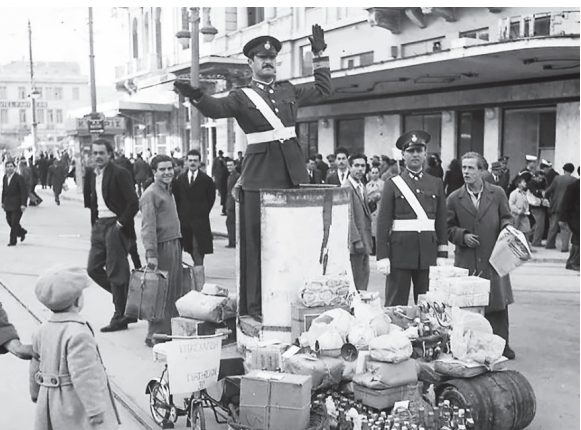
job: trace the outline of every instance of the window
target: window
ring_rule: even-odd
[[[459,36],[462,38],[471,38],[480,40],[489,41],[489,28],[487,27],[485,28],[477,29],[464,32],[461,32]]]
[[[306,161],[309,157],[314,156],[318,153],[318,124],[317,120],[312,122],[303,122],[297,124],[297,133],[301,148]]]
[[[51,124],[54,123],[54,110],[50,109],[48,109],[47,112],[47,123]]]
[[[364,118],[355,118],[351,119],[341,119],[336,121],[337,124],[336,129],[336,148],[341,147],[346,149],[351,154],[360,153],[364,153]]]
[[[235,7],[226,7],[225,10],[225,31],[227,34],[231,32],[236,31],[237,27],[237,8]]]
[[[556,123],[556,106],[546,106],[544,107],[505,109],[503,113],[502,155],[509,156],[509,169],[513,172],[517,172],[522,169],[524,154],[531,154],[554,162]]]
[[[26,113],[27,113],[26,109],[20,109],[19,112],[19,120],[20,124],[26,124],[27,120],[27,117]]]
[[[533,36],[545,36],[550,35],[550,15],[539,16],[535,15],[534,18],[534,29]]]
[[[44,123],[45,121],[45,113],[44,109],[36,109],[36,119],[37,123]]]
[[[9,122],[8,119],[8,109],[0,109],[0,123],[2,124],[6,124]]]
[[[409,57],[433,52],[439,50],[438,45],[441,49],[441,43],[444,39],[444,37],[440,37],[431,39],[408,43],[401,46],[402,57]]]
[[[251,26],[263,21],[264,21],[264,8],[262,7],[248,7],[247,10],[248,26]]]
[[[138,41],[138,27],[137,20],[138,19],[134,18],[132,24],[132,52],[133,58],[138,58],[139,56]]]
[[[301,76],[308,76],[313,74],[313,70],[312,59],[313,57],[310,45],[300,47],[301,53],[301,65],[300,63],[301,71]]]
[[[56,112],[56,121],[58,124],[62,124],[63,122],[63,111],[61,109],[57,109]]]
[[[18,99],[23,100],[25,100],[27,97],[26,87],[18,87]]]
[[[484,109],[479,110],[465,111],[458,112],[458,127],[457,146],[458,150],[457,154],[458,158],[467,152],[475,151],[483,155],[484,133]]]
[[[73,100],[79,100],[80,98],[80,92],[79,87],[73,87],[72,90],[72,96]]]
[[[373,64],[374,53],[372,51],[364,53],[350,56],[342,57],[341,60],[341,69],[351,69],[355,67],[364,66],[368,65]]]
[[[406,132],[413,130],[423,130],[430,134],[431,138],[427,149],[429,153],[437,153],[441,155],[441,126],[442,122],[441,117],[441,112],[436,113],[414,114],[408,114],[403,117],[403,131]]]
[[[53,95],[55,100],[62,100],[63,94],[63,88],[61,87],[55,87],[53,91]]]
[[[7,99],[7,87],[3,86],[1,87],[0,88],[0,99]]]
[[[53,88],[51,87],[46,87],[45,90],[45,96],[46,100],[52,100],[53,94]]]

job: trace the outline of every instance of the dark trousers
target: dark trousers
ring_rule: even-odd
[[[115,218],[97,219],[92,228],[91,237],[91,246],[87,266],[87,273],[97,284],[112,294],[113,302],[115,309],[113,319],[119,319],[124,316],[127,297],[128,286],[130,274],[127,256],[132,241],[117,227]]]
[[[137,243],[135,239],[133,239],[130,246],[129,251],[130,256],[133,263],[134,268],[137,269],[141,268],[142,266],[139,254],[138,252]]]
[[[545,227],[545,223],[546,211],[545,207],[531,207],[530,211],[535,221],[535,225],[531,234],[531,241],[533,246],[541,246],[541,244]]]
[[[559,233],[561,237],[561,251],[566,253],[569,249],[569,244],[571,237],[571,233],[566,223],[562,222],[559,222],[560,214],[558,213],[553,213],[550,215],[549,228],[547,236],[546,248],[551,249],[556,247],[556,239]]]
[[[503,338],[506,342],[507,347],[509,344],[509,325],[508,306],[503,310],[489,312],[485,313],[485,317],[489,322],[492,328],[494,334],[499,336]]]
[[[567,260],[566,264],[566,268],[571,269],[579,270],[580,266],[580,246],[578,245],[571,244],[569,257]]]
[[[10,238],[9,240],[10,244],[16,244],[18,237],[24,234],[27,231],[21,227],[20,222],[23,214],[22,210],[20,208],[10,211],[5,211],[6,215],[6,220],[10,228]]]
[[[260,191],[241,190],[240,195],[240,244],[239,248],[240,256],[240,311],[241,315],[261,315],[261,250],[260,213]]]
[[[350,260],[353,274],[354,282],[355,286],[357,290],[367,290],[370,275],[369,256],[368,254],[350,254]]]
[[[424,294],[428,291],[429,283],[429,269],[423,270],[415,270],[392,268],[388,277],[386,278],[385,306],[407,305],[408,301],[411,282],[413,281],[413,288],[414,302],[417,303],[418,295]]]
[[[235,246],[236,242],[236,237],[235,226],[236,222],[235,217],[235,210],[233,209],[229,209],[225,212],[227,213],[226,220],[226,225],[228,237],[228,245],[231,246]]]

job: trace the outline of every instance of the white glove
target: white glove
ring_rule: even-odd
[[[448,266],[452,265],[450,260],[446,258],[440,257],[439,256],[436,260],[436,266]]]
[[[387,276],[390,272],[390,262],[389,258],[385,258],[377,261],[377,266],[376,266],[378,271]]]

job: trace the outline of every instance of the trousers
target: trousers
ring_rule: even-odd
[[[407,305],[408,301],[411,283],[413,280],[413,288],[414,302],[417,303],[419,294],[424,294],[428,291],[429,283],[429,269],[423,270],[414,270],[391,268],[391,272],[386,278],[385,305],[388,306]]]
[[[10,233],[9,244],[16,244],[18,237],[22,235],[27,231],[22,228],[20,221],[23,214],[22,210],[20,208],[10,211],[5,211],[6,215],[6,221],[10,228]]]
[[[240,315],[261,315],[261,243],[260,220],[260,191],[242,190],[240,193],[240,244],[239,248],[240,256]]]
[[[131,240],[117,227],[115,217],[105,219],[97,219],[91,230],[91,247],[88,258],[87,269],[88,275],[101,287],[112,294],[114,309],[113,319],[118,319],[124,316],[127,299],[128,286],[130,274],[129,263],[127,258]]]
[[[350,254],[350,259],[352,271],[353,273],[354,283],[357,290],[367,290],[370,275],[369,254]]]
[[[545,207],[531,207],[530,211],[535,220],[535,224],[532,233],[531,231],[532,237],[531,244],[534,246],[541,246],[545,225],[546,210]]]
[[[506,342],[507,347],[509,344],[509,325],[508,306],[503,310],[489,312],[485,313],[485,317],[491,325],[494,334],[499,336],[503,338]]]
[[[571,232],[566,223],[562,222],[559,222],[560,214],[558,213],[552,213],[550,216],[549,227],[546,245],[546,249],[551,249],[556,247],[556,239],[559,233],[561,237],[561,251],[566,253],[569,249],[569,244],[571,237]]]
[[[228,245],[231,246],[235,246],[236,242],[236,235],[235,226],[236,222],[235,215],[235,209],[228,209],[226,212],[227,216],[226,217],[226,225],[228,237]]]

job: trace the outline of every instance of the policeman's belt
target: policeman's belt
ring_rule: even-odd
[[[246,134],[248,144],[254,144],[274,141],[277,140],[281,141],[297,137],[294,126],[289,127],[285,127],[281,120],[260,95],[253,88],[243,88],[242,91],[248,97],[272,128],[272,130],[262,132],[250,133]]]
[[[431,219],[409,219],[405,220],[393,220],[392,227],[392,231],[415,231],[419,232],[428,231],[435,231],[435,220]]]
[[[69,374],[59,375],[54,375],[45,373],[38,371],[34,376],[35,382],[42,386],[50,388],[57,388],[63,386],[72,385],[71,377]]]
[[[296,134],[295,127],[285,127],[285,128],[253,133],[246,134],[248,144],[255,144],[274,141],[278,140],[281,141],[296,138]]]

